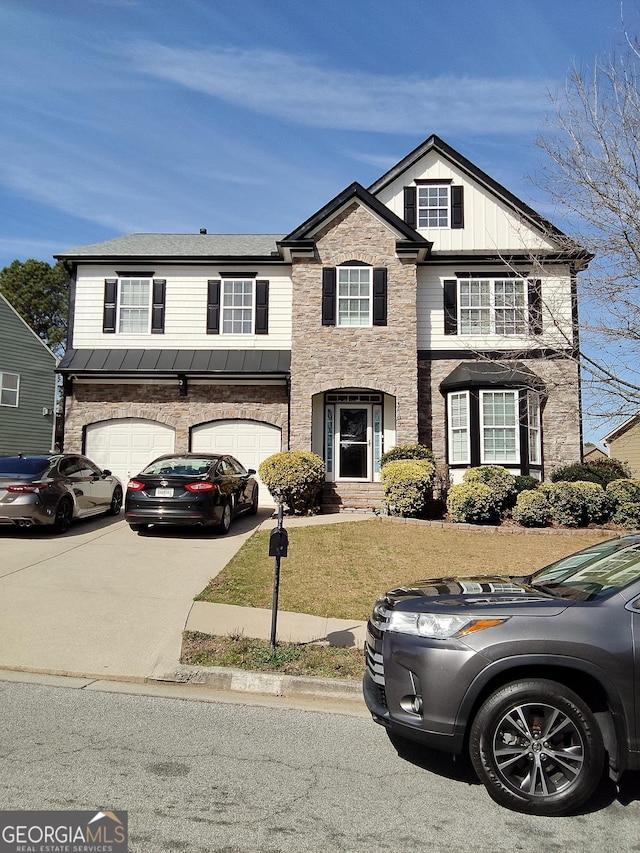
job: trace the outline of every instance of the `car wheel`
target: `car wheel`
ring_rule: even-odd
[[[223,505],[222,516],[220,523],[218,527],[219,532],[223,534],[227,534],[230,528],[231,524],[231,505],[228,501]]]
[[[592,795],[603,774],[605,752],[598,724],[589,708],[574,692],[556,682],[538,679],[511,683],[497,691],[484,703],[473,722],[470,733],[470,754],[476,772],[492,798],[503,806],[533,814],[552,816],[565,814],[578,808]]]
[[[108,514],[112,516],[119,516],[122,506],[123,499],[123,495],[121,487],[117,486],[114,490],[111,502],[108,510]]]
[[[251,515],[256,515],[258,511],[259,496],[258,489],[257,485],[253,494],[252,501],[248,513]]]
[[[68,531],[69,527],[71,526],[73,515],[73,506],[72,501],[68,498],[62,498],[57,505],[53,526],[54,532],[58,534],[63,534]]]

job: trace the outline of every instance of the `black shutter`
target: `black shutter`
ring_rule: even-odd
[[[322,268],[322,325],[336,325],[336,281],[337,279],[335,267]]]
[[[220,280],[208,280],[207,301],[207,334],[219,334],[220,328]]]
[[[463,186],[456,186],[451,186],[451,228],[456,229],[460,229],[464,227],[464,199]]]
[[[529,321],[529,333],[532,335],[539,335],[543,332],[542,321],[542,299],[541,280],[537,279],[528,281],[528,299]]]
[[[165,315],[165,306],[166,280],[162,279],[153,279],[152,312],[151,333],[155,334],[160,334],[164,333]]]
[[[457,280],[444,280],[444,331],[445,335],[453,335],[457,334]]]
[[[268,318],[269,296],[269,280],[256,280],[256,302],[255,325],[255,334],[268,334]]]
[[[406,186],[404,189],[404,219],[407,224],[413,228],[417,228],[417,190],[415,186]]]
[[[105,279],[104,288],[103,333],[115,333],[116,329],[116,311],[117,289],[117,279]]]
[[[387,268],[373,268],[373,325],[380,326],[387,326]]]

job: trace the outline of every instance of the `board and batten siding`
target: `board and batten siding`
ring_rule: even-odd
[[[250,335],[206,334],[208,280],[221,278],[220,272],[225,271],[225,265],[217,264],[213,267],[192,267],[162,264],[133,265],[122,262],[116,268],[132,270],[137,266],[142,270],[153,271],[153,279],[166,279],[165,316],[164,334],[137,334],[103,333],[104,281],[118,276],[115,268],[95,265],[79,265],[76,283],[73,347],[78,349],[100,347],[115,349],[121,348],[206,349],[289,349],[291,345],[291,278],[288,267],[261,267],[250,262],[242,266],[243,270],[257,273],[256,280],[269,280],[269,334]]]
[[[472,251],[480,248],[490,251],[510,251],[557,248],[553,241],[547,238],[522,219],[506,204],[449,161],[432,150],[396,179],[377,193],[377,198],[403,220],[404,216],[404,187],[410,185],[417,179],[449,181],[464,188],[464,228],[418,229],[419,233],[434,243],[432,251]]]
[[[455,272],[446,267],[425,267],[418,269],[417,316],[417,338],[419,350],[442,350],[533,349],[541,347],[566,348],[572,340],[571,307],[571,278],[562,267],[546,268],[544,276],[534,276],[541,280],[542,298],[543,335],[534,337],[527,335],[502,336],[496,335],[486,336],[448,335],[444,334],[444,280],[456,278]],[[473,265],[458,264],[457,268],[465,265],[465,271],[473,272]],[[478,278],[486,276],[479,268]]]
[[[20,378],[18,407],[0,405],[0,453],[31,452],[45,452],[52,449],[54,437],[54,414],[56,381],[54,372],[56,357],[42,342],[2,296],[0,296],[0,372],[17,373]],[[51,411],[43,416],[43,408]]]

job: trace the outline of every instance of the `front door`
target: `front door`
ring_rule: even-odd
[[[371,406],[361,405],[338,405],[337,410],[337,475],[337,479],[360,480],[369,480],[371,476]]]

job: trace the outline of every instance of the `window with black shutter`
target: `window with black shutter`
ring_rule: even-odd
[[[219,334],[220,330],[220,280],[209,280],[207,288],[207,313],[206,328],[207,334]]]
[[[166,279],[153,279],[153,286],[151,324],[151,332],[154,334],[160,334],[164,333],[165,317]]]

